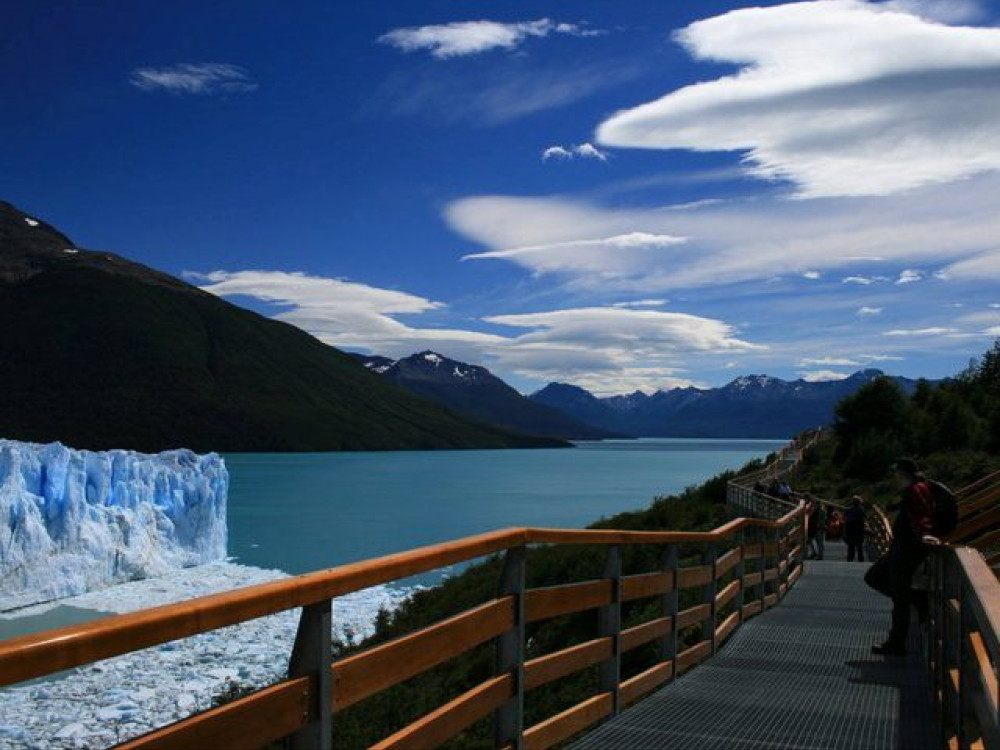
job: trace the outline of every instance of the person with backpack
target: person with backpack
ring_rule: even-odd
[[[934,545],[940,544],[937,534],[942,534],[945,523],[935,523],[936,515],[942,518],[947,514],[944,508],[935,513],[935,499],[945,494],[937,489],[937,483],[931,483],[912,459],[902,458],[893,465],[901,490],[898,512],[892,527],[893,539],[888,553],[871,567],[865,577],[866,582],[877,590],[891,597],[893,606],[889,636],[885,642],[872,648],[874,654],[892,656],[905,656],[911,605],[915,606],[921,621],[926,620],[929,608],[926,592],[914,590],[912,586],[913,576]],[[946,507],[947,499],[942,499],[939,504]]]

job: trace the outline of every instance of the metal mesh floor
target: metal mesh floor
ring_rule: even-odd
[[[826,562],[806,561],[806,571],[789,595],[777,606],[740,627],[716,656],[573,743],[574,750],[648,749],[681,750],[778,749],[920,750],[934,746],[931,718],[930,695],[917,626],[911,627],[910,656],[901,659],[871,655],[870,646],[883,640],[888,629],[890,602],[864,585],[863,574],[869,565],[843,562],[844,546],[828,543]]]

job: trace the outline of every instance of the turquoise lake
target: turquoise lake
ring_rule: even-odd
[[[277,454],[226,454],[231,480],[229,499],[229,553],[240,563],[300,573],[508,526],[583,527],[603,516],[646,506],[655,496],[670,494],[782,447],[784,440],[647,439],[582,443],[574,449],[417,452]]]

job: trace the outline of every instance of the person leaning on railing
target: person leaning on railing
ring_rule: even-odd
[[[929,609],[927,592],[913,589],[913,576],[929,553],[931,547],[941,543],[934,535],[934,490],[913,459],[900,459],[893,466],[901,491],[900,502],[889,510],[899,508],[892,529],[892,542],[888,552],[876,561],[864,576],[867,584],[892,599],[891,625],[888,640],[872,648],[873,653],[892,656],[905,656],[911,605],[916,607],[921,622],[926,621]]]

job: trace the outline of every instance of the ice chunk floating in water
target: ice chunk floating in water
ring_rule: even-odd
[[[225,557],[227,540],[226,507],[228,476],[223,459],[216,454],[199,455],[184,449],[150,455],[122,450],[95,452],[69,449],[58,443],[42,445],[0,439],[0,610],[71,596],[112,584],[159,575],[177,568],[209,562]]]

